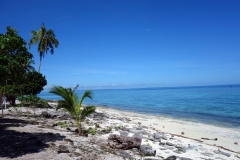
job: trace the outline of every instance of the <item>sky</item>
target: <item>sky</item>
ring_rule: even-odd
[[[55,49],[53,56],[49,53],[44,57],[41,67],[41,73],[46,76],[47,84],[46,88],[56,85],[60,85],[66,87],[73,87],[79,84],[82,89],[101,89],[128,88],[198,86],[240,84],[240,0],[234,0],[115,0],[43,0],[39,1],[33,0],[0,0],[0,12],[1,18],[0,29],[0,33],[5,33],[7,25],[15,28],[19,31],[19,35],[28,43],[31,38],[31,30],[39,30],[43,21],[47,29],[53,29],[59,42],[59,47]],[[34,56],[35,66],[37,71],[40,58],[36,45],[31,47],[30,51]]]

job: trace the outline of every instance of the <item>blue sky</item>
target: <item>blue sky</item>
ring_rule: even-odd
[[[117,88],[150,87],[194,86],[211,85],[240,84],[240,1],[238,0],[162,0],[113,0],[53,0],[49,1],[45,0],[38,1],[28,0],[21,1],[15,0],[1,0],[0,5],[1,22],[0,25],[0,33],[5,33],[7,25],[17,29],[22,37],[28,42],[31,38],[30,31],[39,29],[43,21],[47,29],[53,29],[60,43],[59,48],[55,49],[54,55],[49,54],[42,60],[41,73],[46,76],[48,83],[48,87],[54,85],[59,85],[71,87],[79,84],[81,88]],[[33,46],[30,51],[34,56],[36,70],[39,62],[39,54],[37,51],[37,46]]]

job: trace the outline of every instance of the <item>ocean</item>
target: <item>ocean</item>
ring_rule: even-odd
[[[83,104],[101,106],[109,107],[117,109],[124,110],[146,114],[155,115],[180,119],[188,121],[197,122],[220,126],[232,128],[240,128],[240,85],[230,85],[226,86],[214,86],[192,87],[180,87],[158,88],[150,88],[128,89],[115,89],[97,90],[93,90],[94,96],[92,100],[88,99],[84,100]],[[48,92],[42,92],[38,95],[42,98],[48,100],[57,100],[61,99],[61,98]],[[75,92],[81,97],[84,91],[79,90]]]

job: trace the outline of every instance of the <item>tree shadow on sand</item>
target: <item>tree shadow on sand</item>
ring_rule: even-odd
[[[61,140],[65,138],[65,136],[61,136],[60,134],[55,134],[50,132],[48,133],[35,133],[19,132],[12,130],[7,130],[8,127],[22,127],[30,122],[23,120],[0,118],[0,157],[16,158],[17,157],[27,154],[32,153],[36,153],[44,149],[49,147],[49,145],[45,143],[48,142],[53,142],[59,140]]]

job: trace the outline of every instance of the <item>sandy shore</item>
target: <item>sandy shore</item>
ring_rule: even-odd
[[[71,160],[75,159],[84,160],[111,160],[134,159],[141,160],[147,158],[154,160],[164,160],[170,157],[175,160],[201,160],[203,159],[240,160],[240,130],[220,127],[175,119],[157,116],[146,115],[103,107],[97,107],[96,113],[86,118],[85,122],[81,123],[86,130],[90,128],[96,128],[96,134],[85,137],[79,136],[76,132],[76,125],[74,121],[66,111],[61,109],[56,112],[56,102],[50,102],[52,108],[47,110],[38,108],[35,111],[35,115],[33,115],[33,111],[23,107],[18,108],[18,115],[15,108],[4,110],[6,116],[0,119],[0,160],[12,159],[16,160],[35,159],[62,159]],[[111,148],[109,144],[109,138],[111,134],[130,137],[141,137],[141,147],[124,150]],[[146,146],[151,148],[150,150],[153,154],[150,156],[143,156],[142,146]],[[67,126],[63,128],[59,122]],[[48,117],[42,112],[47,112]],[[32,112],[27,114],[28,111]],[[99,126],[97,129],[96,124]]]
[[[99,107],[96,109],[100,112],[102,112],[110,114],[114,114],[119,116],[131,118],[134,122],[139,122],[143,125],[147,126],[153,129],[153,128],[159,131],[173,134],[203,141],[203,143],[212,145],[221,146],[228,149],[236,152],[240,152],[240,129],[229,128],[225,128],[217,126],[209,125],[200,123],[192,122],[176,119],[163,117],[159,116],[147,115],[120,110],[104,107]],[[206,140],[201,138],[211,139],[210,140]],[[233,144],[237,142],[237,143],[239,145]]]

